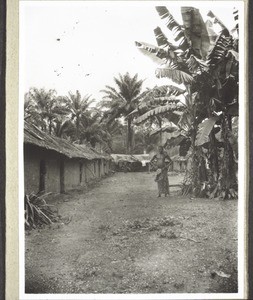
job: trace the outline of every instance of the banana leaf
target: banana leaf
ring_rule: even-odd
[[[184,51],[190,48],[190,46],[180,25],[176,22],[174,18],[169,11],[165,6],[157,6],[156,9],[160,17],[165,20],[165,23],[168,29],[173,33],[175,37],[175,41],[177,41],[179,42],[179,46],[178,47]]]
[[[157,68],[156,71],[156,76],[159,78],[163,78],[165,77],[170,79],[176,83],[179,84],[192,84],[190,83],[194,82],[194,78],[192,76],[185,72],[180,70],[167,68]]]
[[[192,55],[191,55],[187,62],[189,69],[192,73],[198,74],[202,74],[202,72],[204,72],[208,70],[208,66],[206,62],[203,60],[197,58],[196,56]]]
[[[143,54],[148,57],[154,62],[160,65],[167,62],[167,53],[163,48],[157,47],[153,45],[142,42],[137,42],[136,40],[135,44],[136,46],[139,50]]]
[[[170,125],[164,126],[163,128],[155,130],[150,133],[150,136],[152,136],[162,132],[166,132],[171,133],[176,131],[179,129],[171,122],[170,121]]]
[[[168,46],[169,43],[166,37],[162,31],[160,27],[158,27],[154,29],[155,39],[156,37],[157,45],[160,46],[164,47]]]
[[[179,105],[175,104],[168,104],[168,105],[157,107],[153,109],[150,110],[139,117],[135,120],[136,125],[137,124],[141,123],[145,121],[149,118],[153,116],[155,116],[169,112],[171,112],[176,115],[180,116],[183,113],[179,110],[181,109]]]
[[[208,32],[206,26],[198,9],[191,7],[181,7],[181,12],[184,25],[185,29],[184,33],[191,44],[191,46],[195,54],[200,58],[204,58],[206,57],[210,47],[210,42]]]
[[[217,116],[213,117],[212,117],[206,120],[200,124],[199,123],[198,130],[195,143],[196,146],[200,146],[208,142],[209,142],[209,135],[215,124],[218,121],[219,117],[215,117]]]
[[[213,19],[214,19],[214,23],[218,23],[220,26],[222,30],[222,33],[226,35],[227,37],[229,34],[229,32],[227,28],[221,20],[211,11],[209,11],[207,15],[208,16]]]
[[[231,54],[235,59],[237,61],[239,61],[239,53],[231,49],[232,50],[229,50],[227,55]]]

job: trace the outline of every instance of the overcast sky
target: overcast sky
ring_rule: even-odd
[[[155,77],[155,64],[136,49],[134,42],[138,40],[156,45],[153,29],[159,25],[166,35],[168,32],[154,7],[160,2],[127,2],[119,1],[115,2],[95,1],[91,2],[85,1],[21,1],[20,6],[20,80],[22,91],[27,91],[31,87],[51,89],[56,89],[58,95],[63,95],[71,91],[80,90],[82,95],[91,94],[99,101],[103,96],[99,91],[107,85],[113,85],[113,77],[128,71],[132,75],[138,72],[139,78],[146,79],[144,86],[152,87],[156,84],[164,83],[166,79],[160,80]],[[236,3],[231,1],[224,2],[216,1],[187,2],[187,3],[166,1],[160,4],[166,5],[177,21],[182,24],[180,9],[182,5],[193,6],[200,9],[204,20],[206,20],[206,14],[211,9],[230,30],[234,25],[232,10]]]

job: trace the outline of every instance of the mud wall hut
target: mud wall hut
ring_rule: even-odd
[[[94,180],[102,177],[109,173],[111,164],[110,162],[111,158],[110,155],[99,153],[94,149],[85,145],[78,145],[70,143],[66,140],[55,137],[41,131],[35,126],[25,122],[24,129],[24,165],[25,193],[37,192],[41,191],[59,193],[79,187],[87,185]]]

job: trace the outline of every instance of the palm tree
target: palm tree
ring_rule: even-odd
[[[129,73],[123,75],[119,74],[119,78],[114,78],[117,87],[106,86],[106,89],[101,91],[105,94],[101,103],[101,107],[108,109],[104,116],[108,117],[109,122],[114,120],[116,118],[125,117],[131,113],[137,106],[140,101],[147,95],[147,91],[143,92],[141,91],[143,83],[143,80],[138,80],[138,73],[133,77],[130,76]],[[127,119],[127,152],[131,154],[133,142],[133,137],[132,116]]]
[[[106,122],[101,121],[101,114],[98,110],[93,108],[89,110],[86,114],[81,116],[80,121],[82,129],[80,133],[80,139],[81,143],[85,142],[90,144],[91,146],[95,148],[97,143],[99,143],[107,152],[111,150],[111,136],[107,129],[107,124],[104,123]]]
[[[90,96],[86,95],[82,98],[82,97],[79,91],[77,90],[75,94],[71,92],[70,91],[68,96],[64,97],[65,104],[68,111],[68,116],[72,123],[75,127],[75,137],[81,144],[81,134],[84,129],[84,120],[88,118],[90,114],[89,109],[90,105],[94,102],[94,99],[90,99]]]

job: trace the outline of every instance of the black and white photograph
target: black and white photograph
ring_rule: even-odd
[[[20,115],[19,128],[19,183],[19,244],[20,299],[245,299],[245,181],[245,131],[246,109],[244,62],[245,57],[244,1],[19,1],[19,111]]]

